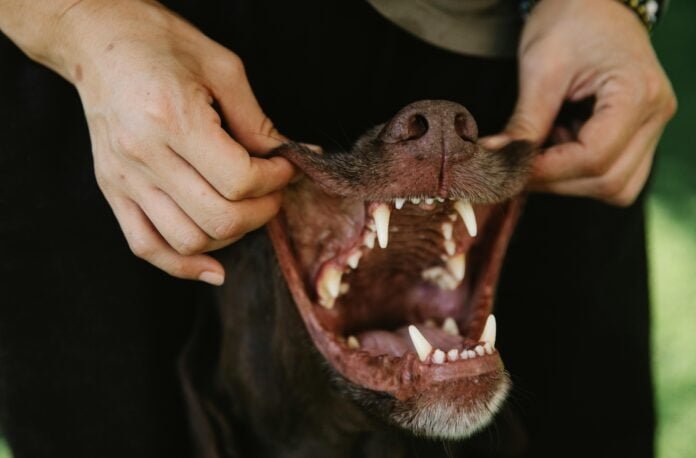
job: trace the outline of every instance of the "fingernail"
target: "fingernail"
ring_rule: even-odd
[[[305,143],[299,143],[303,146],[314,152],[319,154],[323,154],[323,149],[321,146],[313,144]]]
[[[509,138],[505,135],[497,135],[493,136],[485,137],[479,140],[479,143],[486,148],[491,149],[498,149],[505,145],[505,144],[509,142]]]
[[[224,282],[224,274],[216,272],[209,271],[205,271],[200,274],[198,278],[199,280],[210,284],[216,286],[221,286]]]

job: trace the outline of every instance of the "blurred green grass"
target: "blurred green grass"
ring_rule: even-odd
[[[696,40],[696,2],[684,0],[672,0],[669,12],[655,32],[654,41],[658,54],[672,81],[680,102],[679,112],[666,131],[656,163],[653,183],[648,205],[648,229],[653,305],[653,351],[658,419],[658,458],[679,458],[696,457],[696,360],[696,152]],[[11,458],[11,453],[0,439],[0,458]]]

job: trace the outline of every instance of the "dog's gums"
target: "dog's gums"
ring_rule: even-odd
[[[505,251],[522,205],[521,194],[535,149],[528,142],[514,142],[499,151],[487,151],[477,143],[477,126],[469,112],[460,105],[445,101],[420,101],[407,106],[386,123],[365,133],[350,151],[318,153],[295,143],[276,150],[303,170],[306,178],[290,186],[285,194],[282,214],[268,225],[270,236],[289,289],[315,346],[342,379],[347,392],[360,404],[378,398],[387,409],[381,412],[385,419],[420,435],[447,438],[464,438],[488,423],[504,399],[510,384],[495,346],[496,324],[492,311],[494,292]]]

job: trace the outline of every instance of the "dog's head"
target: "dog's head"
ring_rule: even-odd
[[[420,435],[443,438],[464,438],[487,424],[504,400],[510,384],[495,346],[496,324],[491,311],[496,284],[506,248],[522,204],[522,193],[534,152],[532,144],[516,141],[498,151],[488,151],[478,143],[477,125],[466,108],[449,101],[420,101],[403,108],[389,121],[366,132],[349,151],[318,152],[297,144],[287,144],[276,152],[296,164],[306,176],[286,190],[282,212],[269,226],[269,233],[286,282],[314,345],[332,368],[348,396],[397,425]]]

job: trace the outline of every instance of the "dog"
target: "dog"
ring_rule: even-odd
[[[492,310],[496,284],[508,242],[524,202],[523,191],[536,150],[530,142],[516,140],[498,151],[488,151],[478,143],[477,125],[472,115],[461,105],[444,100],[424,100],[405,106],[390,120],[365,132],[349,150],[320,152],[297,143],[287,143],[274,152],[295,164],[305,176],[285,189],[282,212],[262,231],[251,234],[219,255],[228,272],[226,284],[215,291],[214,310],[207,306],[181,362],[181,373],[200,457],[270,456],[279,457],[412,456],[413,436],[453,441],[466,438],[485,427],[501,407],[511,384],[495,345],[496,323]]]

